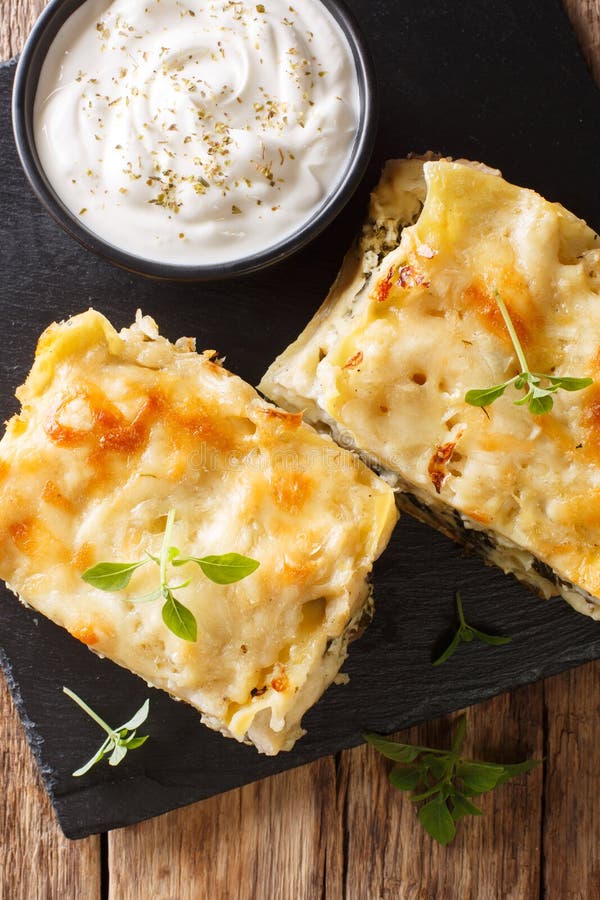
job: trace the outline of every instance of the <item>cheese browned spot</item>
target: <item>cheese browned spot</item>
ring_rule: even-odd
[[[266,408],[261,412],[266,418],[275,420],[290,428],[296,428],[302,423],[302,412],[295,413],[275,408]]]
[[[360,365],[363,360],[363,352],[359,350],[352,355],[348,361],[344,364],[343,369],[352,369],[356,368]]]
[[[302,414],[282,411],[264,402],[248,384],[224,370],[213,351],[198,356],[189,337],[172,344],[160,336],[153,320],[139,316],[134,325],[118,334],[104,317],[92,310],[47,330],[40,339],[32,372],[18,394],[23,409],[9,422],[0,446],[0,575],[24,601],[68,630],[74,637],[198,709],[207,725],[271,754],[291,747],[301,732],[301,717],[334,679],[346,655],[346,646],[371,599],[368,578],[373,562],[385,546],[397,517],[392,490],[352,456],[302,422]],[[135,604],[131,600],[158,587],[159,569],[151,564],[135,572],[126,590],[106,593],[82,581],[82,572],[98,562],[136,561],[159,552],[170,507],[176,512],[172,543],[188,556],[237,552],[261,563],[253,575],[233,585],[214,585],[193,562],[174,572],[176,581],[193,581],[177,595],[198,621],[198,642],[183,642],[163,625],[160,602]]]
[[[98,643],[99,638],[94,629],[93,625],[89,624],[82,624],[80,625],[75,625],[70,632],[72,636],[86,645],[91,646]]]
[[[332,434],[346,447],[354,447],[397,487],[398,505],[475,549],[546,596],[560,594],[579,611],[600,619],[600,240],[590,227],[559,205],[503,180],[498,173],[480,165],[429,158],[390,161],[372,198],[370,218],[322,307],[300,337],[273,363],[259,386],[265,395],[291,410],[304,410],[306,419]],[[554,407],[550,415],[534,415],[512,402],[520,397],[512,386],[485,411],[464,402],[467,390],[500,384],[520,372],[512,344],[496,300],[496,292],[504,299],[532,372],[595,378],[596,384],[582,391],[554,393]],[[346,363],[360,350],[368,364],[349,370]]]
[[[52,479],[48,479],[44,485],[41,496],[43,500],[54,505],[58,508],[63,510],[68,513],[73,513],[73,505],[71,501],[63,495],[56,484]]]
[[[56,538],[45,522],[41,515],[23,515],[21,511],[17,511],[17,515],[12,519],[5,532],[16,549],[23,555],[34,561],[38,562],[49,557],[58,562],[65,562],[69,557],[69,553],[65,545]],[[0,542],[3,537],[0,531]]]
[[[447,463],[452,459],[456,446],[457,440],[445,444],[436,448],[429,462],[428,471],[431,481],[434,486],[436,493],[440,494],[445,480],[449,474],[447,467]]]
[[[283,471],[276,475],[272,483],[273,496],[276,504],[290,513],[299,513],[308,499],[314,486],[311,478],[302,472],[287,472]]]

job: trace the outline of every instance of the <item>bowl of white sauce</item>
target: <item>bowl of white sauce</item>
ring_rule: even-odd
[[[18,64],[13,93],[13,126],[20,159],[35,193],[58,223],[83,245],[119,266],[145,275],[180,280],[208,280],[251,272],[286,258],[318,235],[342,209],[361,180],[372,150],[376,121],[375,79],[368,49],[354,18],[339,0],[266,0],[262,4],[206,0],[53,0],[44,10],[30,36]]]

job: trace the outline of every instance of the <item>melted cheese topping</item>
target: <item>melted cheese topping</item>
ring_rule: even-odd
[[[558,575],[600,598],[600,242],[596,233],[561,206],[547,201],[534,192],[508,183],[484,167],[415,159],[390,163],[372,203],[372,225],[364,232],[372,244],[383,233],[384,253],[364,242],[352,251],[323,308],[299,339],[271,366],[260,387],[266,395],[289,408],[305,408],[310,420],[327,424],[346,446],[358,446],[370,459],[418,489],[434,506],[440,501],[548,564]],[[496,290],[504,298],[532,371],[595,378],[595,385],[577,393],[558,392],[550,415],[534,416],[511,402],[519,397],[512,387],[486,411],[465,404],[465,391],[500,383],[518,373],[518,363],[495,299]],[[384,243],[395,213],[406,226],[390,253]]]
[[[348,633],[370,597],[366,579],[397,521],[392,491],[352,456],[302,423],[302,415],[289,414],[262,401],[251,387],[222,368],[211,351],[198,356],[189,338],[170,345],[148,317],[118,334],[104,317],[92,310],[45,331],[39,342],[35,364],[24,386],[17,393],[23,408],[9,423],[0,447],[0,574],[21,599],[65,628],[82,642],[199,709],[207,724],[271,754],[290,747],[301,733],[300,717],[334,678],[344,658]],[[128,601],[157,587],[158,570],[152,565],[136,571],[127,590],[108,594],[82,581],[83,570],[100,561],[135,561],[159,550],[169,507],[177,510],[172,542],[189,556],[235,552],[257,559],[261,567],[244,581],[227,586],[213,584],[192,563],[180,573],[193,583],[177,594],[199,621],[198,642],[180,641],[161,621],[161,601],[136,605]]]

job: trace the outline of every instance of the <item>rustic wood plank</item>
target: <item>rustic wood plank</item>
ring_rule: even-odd
[[[338,899],[343,870],[342,817],[337,813],[335,759],[329,758],[129,828],[112,832],[109,836],[109,900],[138,900],[140,896],[184,900],[217,900],[222,897],[240,900],[310,900],[324,896],[331,900]]]
[[[135,900],[142,883],[144,894],[180,900],[211,898],[298,900],[325,897],[330,900],[441,898],[500,896],[517,900],[533,900],[539,895],[543,774],[541,769],[482,799],[485,817],[464,822],[452,847],[440,848],[422,832],[409,799],[388,786],[388,764],[369,747],[341,753],[336,765],[331,758],[109,835],[110,900]],[[541,684],[522,688],[468,711],[469,731],[465,753],[507,762],[543,755],[543,688]],[[449,740],[451,718],[406,731],[402,739],[441,746]]]
[[[0,794],[0,900],[100,900],[101,890],[100,838],[89,838],[74,844],[62,835],[41,782],[4,680],[0,677],[0,783],[2,787]]]
[[[46,3],[46,0],[1,0],[0,7],[0,60],[10,59],[20,51],[35,20]]]
[[[573,24],[587,60],[599,84],[600,84],[600,4],[599,0],[564,0],[564,6]]]
[[[450,900],[454,898],[504,898],[508,900],[532,900],[538,897],[540,879],[543,772],[540,768],[477,800],[484,813],[483,817],[467,819],[460,823],[455,841],[445,849],[432,841],[418,823],[415,808],[407,795],[390,787],[386,776],[392,766],[371,748],[365,747],[343,754],[340,781],[346,800],[347,851],[344,900],[375,898],[382,900]],[[467,735],[464,747],[465,756],[503,762],[514,762],[533,757],[541,759],[543,743],[543,685],[537,684],[515,690],[467,711]],[[411,729],[398,736],[401,740],[428,746],[449,746],[455,716]]]
[[[567,672],[548,680],[545,684],[548,729],[546,755],[547,763],[543,851],[545,896],[548,900],[583,899],[600,896],[600,862],[597,851],[597,840],[600,833],[600,769],[598,765],[598,749],[600,745],[600,660],[579,669]]]

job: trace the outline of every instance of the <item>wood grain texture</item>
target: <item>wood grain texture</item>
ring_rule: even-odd
[[[312,900],[319,897],[329,900],[442,900],[458,898],[533,900],[594,897],[600,895],[600,871],[596,850],[600,824],[600,771],[597,764],[600,741],[600,665],[599,661],[540,684],[519,689],[468,711],[468,750],[478,756],[513,761],[532,755],[548,757],[545,768],[509,784],[483,800],[484,818],[463,823],[453,846],[440,849],[422,833],[409,800],[388,787],[386,763],[369,748],[360,748],[109,835],[109,895],[112,900],[204,900]],[[71,844],[60,835],[5,686],[0,685],[0,721],[2,773],[2,809],[0,825],[0,900],[93,900],[100,897],[100,846],[98,838]],[[0,0],[0,53],[5,59],[17,53],[44,0]],[[600,0],[564,0],[595,73],[600,79]],[[402,739],[439,744],[449,738],[451,719],[409,730]]]
[[[362,747],[184,809],[133,827],[113,832],[109,838],[109,900],[135,900],[146,892],[165,900],[207,900],[217,898],[292,900],[323,898],[330,900],[378,900],[467,897],[520,899],[537,897],[540,879],[543,772],[539,770],[482,799],[484,818],[464,822],[452,847],[440,848],[419,828],[414,807],[406,797],[390,788],[387,779],[388,764],[371,748]],[[468,711],[468,734],[464,755],[511,762],[543,754],[543,684],[522,688]],[[454,717],[411,729],[400,737],[405,740],[440,746],[449,743]]]
[[[414,806],[406,795],[390,788],[387,779],[388,764],[371,748],[363,747],[342,755],[340,783],[345,796],[347,844],[344,898],[351,900],[366,898],[414,900],[464,898],[526,900],[537,897],[540,879],[543,773],[541,768],[476,801],[484,812],[484,817],[467,819],[459,824],[455,841],[444,849],[427,836],[418,823]],[[516,762],[528,758],[541,758],[543,754],[543,687],[542,683],[522,688],[496,698],[467,711],[467,735],[464,746],[465,757],[502,762]],[[411,729],[400,737],[403,741],[438,747],[450,745],[455,716]]]
[[[600,861],[596,850],[600,831],[600,768],[598,764],[600,740],[600,662],[594,662],[579,669],[548,679],[545,683],[547,729],[546,752],[547,762],[544,798],[545,816],[543,841],[545,897],[549,900],[583,900],[600,896]]]
[[[21,50],[25,40],[35,20],[45,5],[46,0],[1,0],[0,5],[0,59],[5,60],[11,58]]]
[[[337,784],[335,759],[331,757],[129,828],[112,832],[109,837],[109,900],[137,900],[142,896],[178,900],[214,900],[218,898],[253,900],[339,897],[343,868],[343,840],[342,819],[337,810]]]
[[[564,5],[577,34],[585,56],[599,84],[600,84],[600,4],[599,0],[564,0]]]
[[[0,678],[0,768],[2,788],[0,792],[0,900],[99,900],[101,895],[100,838],[87,838],[76,845],[64,838],[55,818],[24,736],[23,730],[4,680]]]

